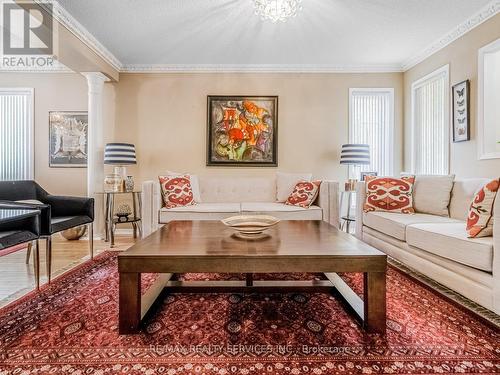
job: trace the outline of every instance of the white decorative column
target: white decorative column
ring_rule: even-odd
[[[88,85],[88,146],[87,187],[87,195],[95,199],[95,207],[94,236],[98,238],[104,238],[104,218],[103,214],[104,198],[103,194],[95,194],[103,191],[104,173],[103,155],[104,151],[103,122],[103,91],[104,83],[110,79],[101,72],[83,72],[82,75],[86,77]]]

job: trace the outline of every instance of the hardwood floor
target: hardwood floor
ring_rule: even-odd
[[[8,255],[0,257],[0,307],[4,306],[14,300],[35,289],[35,284],[33,262],[33,255],[31,258],[29,264],[25,264],[26,254],[26,248]],[[89,259],[88,244],[88,240],[67,241],[59,234],[53,235],[52,247],[53,251],[52,258],[52,279],[81,263]],[[109,243],[99,240],[94,240],[94,254],[96,255],[106,250],[111,250],[116,251],[125,250],[133,244],[134,240],[131,235],[119,235],[115,237],[115,247],[110,249]],[[46,283],[45,260],[45,240],[40,241],[40,285],[42,286]]]

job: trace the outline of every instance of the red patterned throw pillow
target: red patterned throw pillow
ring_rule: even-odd
[[[413,202],[413,188],[415,180],[415,176],[407,176],[399,178],[367,176],[365,179],[366,185],[366,198],[364,206],[364,212],[376,211],[380,211],[402,213],[414,213]]]
[[[473,199],[469,210],[466,229],[469,238],[493,236],[493,208],[496,196],[499,189],[500,179],[496,179],[489,182],[478,191]]]
[[[305,208],[309,208],[315,200],[318,195],[321,181],[299,181],[295,186],[292,192],[284,204],[288,205],[299,206]]]
[[[172,208],[191,205],[195,205],[191,183],[189,175],[173,175],[171,176],[159,176],[159,180],[160,184],[164,207],[168,208]]]

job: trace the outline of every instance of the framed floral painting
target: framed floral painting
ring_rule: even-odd
[[[87,166],[88,128],[88,116],[87,112],[67,112],[53,111],[49,113],[49,167],[79,167],[83,168]]]
[[[208,96],[207,105],[207,166],[277,166],[278,96]]]

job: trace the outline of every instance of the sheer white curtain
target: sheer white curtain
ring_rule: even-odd
[[[416,174],[449,174],[449,66],[445,66],[417,81],[412,84],[412,172]]]
[[[24,89],[0,88],[0,180],[10,180],[33,179],[33,89]]]
[[[391,88],[350,88],[349,113],[349,143],[366,144],[370,145],[370,165],[352,166],[349,172],[350,177],[359,179],[361,171],[366,171],[376,172],[380,175],[388,176],[393,175],[394,171],[393,155],[394,145],[394,90]]]

